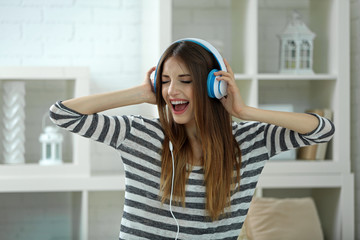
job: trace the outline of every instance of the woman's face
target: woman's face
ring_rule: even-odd
[[[183,61],[175,57],[171,57],[164,62],[163,70],[161,78],[162,84],[162,96],[166,103],[172,115],[175,122],[179,124],[184,124],[189,126],[194,124],[193,85],[193,80],[191,76],[189,71]]]

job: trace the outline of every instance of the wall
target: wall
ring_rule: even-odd
[[[360,43],[360,0],[351,0],[351,40],[351,150],[352,166],[352,170],[355,174],[355,228],[356,230],[355,235],[357,240],[360,240],[360,148],[359,150],[360,142],[360,111],[359,107],[360,101]]]
[[[5,0],[0,2],[0,30],[1,34],[0,45],[0,66],[88,66],[91,70],[90,92],[95,93],[128,87],[142,81],[144,75],[140,72],[141,26],[141,0],[115,0],[99,1],[77,0]],[[122,171],[122,165],[118,160],[118,156],[113,152],[93,144],[92,160],[95,171],[114,169]],[[139,112],[137,108],[126,108],[119,114]],[[35,145],[27,147],[31,149],[39,149],[38,141],[33,141]],[[28,135],[38,135],[38,132],[29,132]],[[93,159],[103,159],[101,164]]]
[[[188,0],[173,0],[173,23],[172,40],[189,37],[193,37],[205,39],[214,45],[225,58],[231,59],[231,50],[229,46],[231,46],[231,0],[200,0],[196,1]],[[229,16],[224,18],[223,16]]]
[[[87,66],[91,69],[90,89],[91,93],[97,93],[130,87],[142,81],[143,77],[141,70],[141,31],[142,19],[141,0],[108,0],[104,1],[90,0],[0,0],[0,66]],[[72,217],[73,193],[20,193],[16,194],[0,194],[0,239],[70,239],[72,232]],[[105,239],[116,239],[119,232],[121,213],[121,193],[110,193],[100,194],[90,193],[90,211],[91,220],[89,228],[96,226],[97,231],[90,231],[90,239],[99,239],[99,233]],[[112,149],[91,141],[91,159],[94,172],[109,170],[122,171],[122,163],[117,153]],[[27,102],[43,102],[43,112],[32,113],[28,111],[28,115],[40,115],[39,121],[55,99],[49,102],[49,95],[58,95],[61,100],[64,95],[55,89],[49,89],[49,85],[39,89],[31,85],[31,94],[27,95]],[[34,126],[27,128],[26,136],[29,144],[26,149],[41,149],[38,139],[41,122],[33,122]],[[142,108],[133,107],[111,112],[115,114],[130,114],[144,112]],[[113,213],[107,217],[115,224],[108,224],[104,219],[104,213],[100,211],[105,208],[106,213]],[[38,155],[30,158],[36,161]],[[35,230],[33,226],[42,228]],[[28,151],[29,156],[34,154]]]

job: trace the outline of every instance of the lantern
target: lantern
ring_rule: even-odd
[[[293,11],[292,18],[285,29],[283,33],[279,35],[281,48],[280,51],[280,73],[284,73],[287,74],[291,73],[300,74],[312,74],[314,73],[312,69],[313,61],[313,40],[316,36],[305,24],[300,18],[300,15],[295,11]]]
[[[57,127],[56,127],[49,126],[45,127],[44,132],[40,135],[39,140],[41,142],[42,146],[42,158],[39,163],[42,165],[47,165],[62,164],[62,144],[63,138],[62,134],[59,133]]]

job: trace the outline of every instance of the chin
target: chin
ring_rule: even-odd
[[[180,117],[175,117],[177,116],[174,117],[173,115],[173,119],[175,123],[182,125],[187,124],[189,121]]]
[[[172,116],[175,123],[181,125],[188,125],[192,123],[194,123],[194,118],[193,118],[189,116],[178,116],[174,114]]]

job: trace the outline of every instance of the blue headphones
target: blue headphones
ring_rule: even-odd
[[[220,71],[216,69],[214,69],[209,72],[207,79],[207,88],[208,96],[212,98],[215,98],[220,99],[225,96],[227,95],[227,85],[225,81],[219,81],[214,78],[216,78],[214,74],[214,73]],[[226,68],[224,61],[217,49],[208,42],[204,40],[195,38],[183,38],[185,39],[180,39],[172,43],[175,43],[183,41],[187,41],[195,43],[199,45],[209,52],[212,53],[218,63],[220,67],[221,71],[227,71]],[[159,63],[158,64],[155,71],[154,89],[156,92],[156,80]]]

